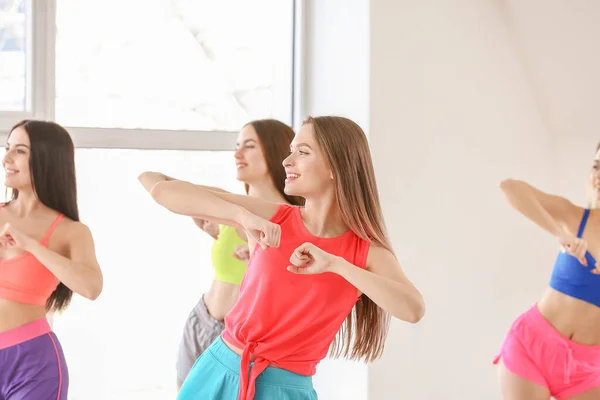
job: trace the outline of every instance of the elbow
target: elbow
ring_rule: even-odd
[[[82,293],[83,296],[88,299],[92,301],[96,300],[100,295],[102,293],[103,287],[103,278],[100,274],[99,278],[94,281],[88,288],[85,293]]]
[[[150,188],[150,193],[152,197],[157,203],[162,204],[163,198],[164,200],[164,195],[167,188],[165,187],[169,183],[165,181],[161,181],[153,185],[151,189]]]
[[[140,174],[137,178],[147,192],[151,192],[154,187],[160,183],[163,184],[170,180],[163,175],[155,172],[147,171]]]
[[[500,189],[503,193],[506,199],[510,201],[514,196],[518,189],[518,188],[522,182],[520,181],[508,178],[503,180],[499,183],[499,187]]]
[[[146,171],[137,176],[139,177],[137,177],[138,181],[143,182],[144,178],[150,173]]]
[[[94,301],[99,297],[101,293],[101,289],[99,290],[90,291],[85,297],[90,300],[93,301]]]
[[[399,305],[396,311],[390,311],[391,315],[400,320],[413,324],[417,323],[424,317],[426,308],[424,301],[421,295],[417,292],[414,298],[408,302],[404,299]]]
[[[99,284],[89,288],[83,293],[81,293],[82,296],[92,301],[96,300],[100,295],[102,292],[102,284]]]
[[[191,216],[190,212],[190,207],[183,202],[181,198],[186,196],[185,190],[188,183],[180,181],[160,181],[152,186],[149,192],[154,201],[161,206],[174,213],[178,214]]]
[[[524,182],[520,180],[510,179],[512,178],[506,178],[508,179],[503,179],[498,185],[501,190],[506,194],[507,193],[515,192],[515,190],[519,188],[523,188]]]
[[[501,190],[505,192],[516,184],[518,181],[515,180],[510,178],[506,178],[506,179],[501,180],[498,186]]]
[[[137,180],[147,189],[148,189],[147,184],[152,181],[153,175],[155,173],[148,171],[146,171],[137,176]]]
[[[418,323],[424,316],[425,314],[426,307],[424,302],[421,296],[419,296],[419,298],[412,307],[411,312],[408,319],[407,318],[407,322],[414,324]]]

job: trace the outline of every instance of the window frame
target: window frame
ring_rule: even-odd
[[[26,111],[0,111],[0,133],[6,134],[12,125],[20,120],[29,118],[52,119],[54,102],[53,97],[55,91],[49,92],[48,87],[54,87],[54,52],[49,50],[54,49],[55,37],[46,33],[55,31],[54,25],[48,24],[50,16],[55,16],[55,0],[30,0],[30,6],[28,15],[27,26],[28,31],[26,47],[28,59],[26,65],[27,70],[26,91]]]
[[[31,0],[31,40],[28,49],[31,55],[29,82],[30,87],[28,100],[32,109],[28,112],[16,112],[0,111],[0,140],[5,141],[9,130],[13,124],[23,119],[34,119],[55,120],[55,105],[56,83],[55,79],[56,41],[56,0]],[[150,129],[97,128],[73,126],[65,126],[70,133],[77,148],[106,148],[190,150],[230,150],[234,147],[238,132],[226,131],[193,131]],[[292,67],[290,72],[292,76],[291,101],[291,126],[296,129],[300,126],[303,108],[302,97],[304,46],[304,17],[305,0],[292,0]]]

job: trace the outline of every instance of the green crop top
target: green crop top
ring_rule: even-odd
[[[224,225],[220,225],[218,239],[214,241],[211,251],[212,262],[215,273],[214,279],[220,281],[240,285],[247,268],[247,264],[232,256],[236,249],[236,245],[243,245],[247,243],[237,234],[236,228]]]

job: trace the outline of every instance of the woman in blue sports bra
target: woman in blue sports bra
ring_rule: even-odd
[[[545,193],[524,182],[510,179],[501,182],[500,187],[512,207],[557,238],[562,249],[557,257],[547,290],[537,304],[516,319],[504,340],[494,362],[500,365],[499,377],[503,400],[547,400],[553,397],[559,400],[583,400],[600,399],[600,269],[596,261],[600,254],[600,211],[596,207],[600,200],[600,144],[596,149],[589,179],[589,208],[584,209],[561,197]]]

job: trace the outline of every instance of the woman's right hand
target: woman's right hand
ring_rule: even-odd
[[[218,239],[219,231],[219,224],[218,224],[214,222],[203,219],[195,218],[193,218],[194,222],[197,226],[216,240]]]
[[[239,222],[247,233],[249,240],[250,238],[260,245],[263,250],[267,249],[269,247],[279,247],[280,241],[281,229],[279,225],[271,222],[248,211],[245,211]]]
[[[588,245],[585,240],[569,234],[563,234],[558,237],[558,240],[561,247],[562,251],[573,256],[579,260],[582,265],[587,266],[586,253],[588,249]]]

